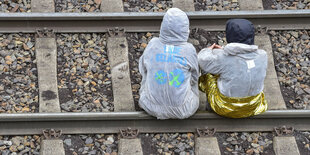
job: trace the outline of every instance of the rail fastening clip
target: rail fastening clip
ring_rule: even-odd
[[[288,136],[293,134],[294,130],[294,128],[293,127],[289,127],[283,126],[281,127],[274,127],[275,133],[276,131],[277,136]]]
[[[216,131],[216,129],[214,128],[210,128],[206,127],[202,129],[198,128],[196,130],[199,137],[210,137],[214,135]]]
[[[124,36],[125,30],[124,28],[114,27],[116,28],[108,29],[108,33],[110,37],[120,37]]]
[[[126,129],[122,129],[124,130],[120,129],[120,134],[122,138],[131,139],[137,138],[138,134],[139,134],[139,130],[137,129],[132,129],[129,127]]]
[[[55,139],[59,138],[62,134],[62,131],[61,130],[51,129],[46,129],[42,131],[43,135],[45,138],[46,139]]]
[[[50,38],[55,37],[55,34],[53,29],[49,29],[45,27],[42,29],[37,29],[36,31],[37,37],[42,38]]]

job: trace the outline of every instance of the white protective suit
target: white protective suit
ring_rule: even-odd
[[[221,76],[218,79],[217,84],[219,89],[222,94],[228,97],[244,97],[253,96],[258,94],[262,92],[264,87],[264,80],[266,75],[267,65],[267,55],[264,50],[260,49],[255,45],[249,45],[241,43],[229,43],[222,49],[214,49],[212,50],[208,48],[203,49],[198,55],[198,59],[200,67],[204,72],[213,74]]]
[[[167,11],[162,21],[159,38],[153,38],[149,43],[139,61],[139,71],[142,76],[139,104],[147,113],[160,119],[167,119],[171,118],[184,119],[194,114],[198,108],[199,104],[198,87],[198,75],[199,77],[198,61],[196,51],[192,44],[188,43],[187,42],[189,34],[189,21],[187,16],[184,12],[177,8],[172,8]]]

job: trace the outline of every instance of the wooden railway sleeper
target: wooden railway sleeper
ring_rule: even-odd
[[[125,29],[123,28],[116,27],[114,28],[108,29],[108,33],[110,37],[123,37],[125,33]]]
[[[294,128],[293,127],[289,127],[284,126],[280,127],[274,127],[275,133],[276,131],[277,136],[291,136],[294,132]]]
[[[130,139],[138,138],[137,137],[139,133],[139,130],[137,129],[132,129],[129,127],[126,129],[120,129],[120,132],[121,138]]]
[[[37,29],[36,31],[37,37],[42,38],[48,38],[55,37],[55,34],[53,29],[49,29],[45,27],[42,29]]]
[[[50,139],[57,139],[62,135],[62,131],[61,130],[51,129],[46,129],[42,131],[44,138],[49,140]]]
[[[196,130],[199,137],[210,137],[214,135],[216,131],[216,129],[214,128],[210,128],[207,127],[203,128],[197,128]]]

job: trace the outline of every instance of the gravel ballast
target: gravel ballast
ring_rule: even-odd
[[[94,135],[64,135],[63,137],[65,152],[66,154],[79,155],[85,154],[90,155],[117,155],[118,144],[118,140],[117,135],[109,134],[96,134]]]
[[[238,0],[194,0],[195,11],[236,11],[240,10]]]
[[[11,13],[18,12],[31,12],[31,0],[1,0],[0,3],[0,12],[6,13],[11,12]]]
[[[278,10],[293,10],[306,9],[310,9],[310,0],[263,0],[263,5],[265,10],[273,10],[271,9]]]
[[[100,8],[101,0],[55,0],[55,6],[56,12],[70,12],[74,13],[91,12],[100,12]]]
[[[235,155],[244,154],[256,154],[275,155],[275,154],[273,150],[273,133],[263,132],[258,132],[250,133],[244,132],[242,133],[216,133],[215,136],[217,137],[221,152],[222,155],[231,154]]]
[[[310,153],[310,132],[308,131],[295,131],[294,134],[298,147],[299,151],[301,155],[309,155]]]
[[[161,134],[140,134],[139,138],[141,138],[142,146],[144,154],[151,154],[156,155],[154,154],[174,155],[194,155],[194,145],[195,145],[194,141],[194,137],[193,133],[165,133]]]
[[[105,34],[98,34],[95,33],[91,34],[57,34],[58,66],[58,83],[61,108],[63,112],[105,112],[114,110],[113,101],[113,96],[109,61],[107,56],[106,47],[106,39]]]
[[[123,1],[124,7],[124,11],[127,12],[164,12],[168,10],[170,8],[172,8],[172,0],[125,0]]]
[[[3,155],[39,155],[40,153],[40,145],[41,137],[37,135],[32,135],[34,136],[0,136],[0,154]]]
[[[189,43],[194,44],[192,45],[196,48],[196,52],[198,53],[204,48],[206,48],[210,46],[215,43],[221,46],[223,46],[227,44],[226,39],[225,32],[212,32],[202,29],[198,28],[194,28],[193,30],[192,28],[188,41]]]
[[[30,34],[0,34],[0,113],[21,113],[38,112],[38,83],[36,63],[35,50],[35,42],[34,35]]]
[[[270,31],[270,33],[273,49],[274,58],[275,64],[275,68],[277,72],[278,78],[283,96],[285,101],[288,108],[299,109],[306,109],[310,102],[310,39],[310,31],[304,31]]]

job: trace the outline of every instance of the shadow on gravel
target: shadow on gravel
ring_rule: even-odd
[[[274,8],[270,7],[275,4],[274,1],[275,0],[262,0],[263,2],[263,6],[264,10],[271,10]]]

